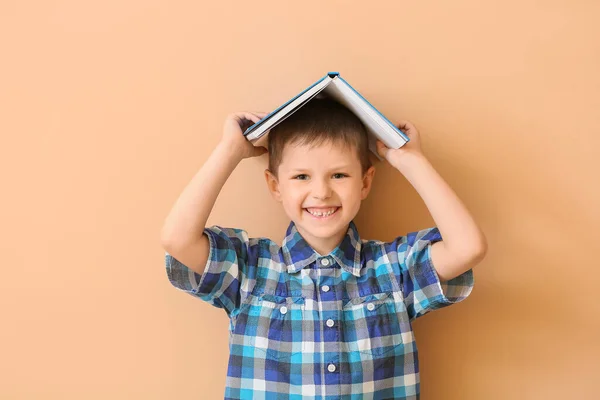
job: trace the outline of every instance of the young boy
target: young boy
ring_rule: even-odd
[[[291,220],[281,246],[266,238],[250,238],[245,230],[205,225],[220,189],[241,159],[262,155],[267,150],[252,145],[241,135],[248,125],[259,120],[265,113],[235,113],[226,118],[222,140],[201,169],[184,190],[166,220],[162,232],[168,278],[175,287],[225,310],[230,319],[229,355],[225,399],[418,399],[420,390],[418,354],[411,322],[428,312],[464,300],[470,293],[474,283],[472,269],[486,254],[486,238],[461,201],[423,155],[417,130],[407,120],[400,125],[412,140],[399,149],[389,149],[378,141],[378,153],[407,178],[424,200],[437,226],[398,237],[390,242],[361,239],[353,220],[370,190],[375,170],[370,161],[367,134],[363,125],[348,109],[332,100],[314,99],[271,131],[268,138],[269,166],[265,173],[268,188]]]

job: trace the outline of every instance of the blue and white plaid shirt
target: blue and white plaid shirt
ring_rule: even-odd
[[[441,283],[431,262],[430,244],[443,238],[435,227],[404,235],[390,242],[361,240],[354,222],[350,223],[346,236],[337,248],[325,256],[318,254],[305,241],[291,221],[281,247],[268,238],[249,238],[245,230],[214,226],[205,229],[210,241],[210,253],[204,273],[200,276],[167,253],[165,257],[168,278],[174,286],[215,306],[225,310],[230,319],[229,356],[225,394],[225,399],[321,399],[418,399],[420,386],[417,346],[411,325],[412,321],[428,312],[463,300],[470,294],[474,281],[472,269],[447,282]]]

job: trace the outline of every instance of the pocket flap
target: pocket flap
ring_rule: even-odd
[[[289,297],[276,295],[268,293],[263,293],[260,297],[260,301],[266,301],[271,302],[277,304],[304,304],[304,297],[296,296],[298,297]]]
[[[368,303],[372,303],[376,305],[386,301],[388,298],[393,297],[392,292],[384,292],[380,293],[376,293],[364,296],[351,299],[343,306],[345,307],[349,307],[357,305]]]

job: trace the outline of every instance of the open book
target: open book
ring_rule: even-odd
[[[330,72],[296,96],[248,128],[244,133],[245,137],[253,143],[262,142],[269,130],[273,128],[295,112],[312,99],[318,95],[331,97],[348,108],[364,123],[368,133],[370,150],[381,160],[376,148],[376,138],[380,139],[388,148],[399,148],[409,141],[408,136],[400,130],[343,79],[338,72]]]

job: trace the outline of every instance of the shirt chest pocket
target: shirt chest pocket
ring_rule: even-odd
[[[264,293],[259,295],[250,295],[237,317],[234,332],[234,344],[239,343],[243,344],[244,355],[254,352],[254,357],[262,355],[270,359],[279,360],[285,360],[303,351],[302,323],[305,311],[305,298],[300,296],[288,297]]]
[[[403,345],[402,334],[403,329],[402,320],[402,307],[397,302],[392,292],[384,292],[351,299],[343,306],[344,342],[348,351],[360,353],[367,356],[376,358],[390,354],[399,346]]]

